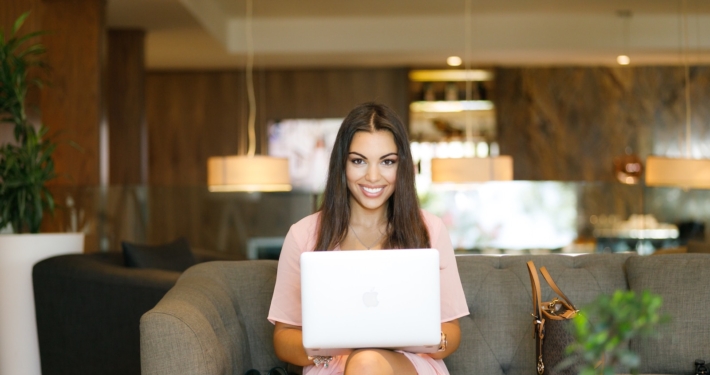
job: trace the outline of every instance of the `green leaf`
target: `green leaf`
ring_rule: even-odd
[[[29,47],[19,54],[18,57],[22,58],[33,55],[38,55],[46,53],[46,48],[39,44],[34,44]]]
[[[55,204],[53,196],[49,190],[45,186],[44,188],[44,192],[47,203],[48,208],[49,206],[49,211],[53,213],[55,208]]]
[[[21,27],[30,13],[31,12],[27,11],[18,17],[18,18],[15,22],[12,29],[12,36],[15,36],[20,27]]]
[[[32,32],[25,35],[19,38],[13,40],[13,47],[10,52],[14,51],[17,48],[30,39],[38,37],[47,33],[43,31],[35,31],[37,32]],[[40,48],[44,48],[39,44],[35,44],[28,47],[31,48],[35,46],[40,46]],[[22,56],[23,55],[18,55],[18,57]]]
[[[575,342],[566,350],[582,359],[588,368],[598,362],[603,356],[609,366],[602,372],[607,373],[613,373],[614,365],[620,364],[632,369],[640,367],[640,359],[638,355],[627,348],[631,339],[646,337],[653,333],[658,325],[667,320],[667,316],[660,315],[659,311],[662,304],[662,298],[647,291],[641,293],[619,290],[610,295],[600,295],[590,304],[582,309],[571,325]]]

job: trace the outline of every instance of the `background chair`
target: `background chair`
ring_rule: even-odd
[[[33,269],[35,304],[42,371],[43,375],[140,375],[139,323],[141,315],[155,306],[180,277],[181,272],[156,269],[126,267],[122,252],[79,254],[54,257],[40,262]],[[221,253],[193,250],[197,263],[218,259],[236,259],[233,255]]]

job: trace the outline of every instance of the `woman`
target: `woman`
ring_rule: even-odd
[[[286,237],[280,257],[276,284],[268,319],[275,324],[274,343],[276,354],[283,361],[304,367],[304,375],[344,374],[348,375],[363,374],[434,375],[449,374],[442,360],[456,350],[460,340],[459,318],[469,313],[461,285],[450,239],[442,221],[435,216],[419,209],[414,182],[415,172],[405,128],[398,116],[387,106],[366,102],[352,110],[344,120],[338,132],[330,160],[328,175],[322,206],[318,212],[303,219],[292,226]],[[380,349],[359,349],[346,356],[309,358],[302,346],[299,255],[306,251],[359,250],[376,250],[393,248],[434,248],[440,251],[442,338],[441,351],[429,354],[418,354]]]

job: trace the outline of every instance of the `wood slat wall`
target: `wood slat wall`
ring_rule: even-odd
[[[6,36],[15,20],[24,12],[31,11],[31,13],[27,20],[26,20],[22,30],[29,32],[39,30],[41,26],[40,0],[5,0],[0,3],[0,26],[1,27]]]
[[[147,182],[147,132],[145,118],[145,76],[144,49],[145,31],[133,29],[110,29],[108,33],[108,46],[106,76],[106,96],[109,133],[109,185],[139,185]]]
[[[246,99],[243,75],[232,72],[183,72],[181,73],[149,73],[147,77],[146,102],[146,109],[149,134],[149,184],[154,185],[206,185],[206,163],[209,156],[236,153],[238,149],[246,149],[246,135],[239,127],[246,122]]]
[[[76,185],[91,185],[95,186],[99,184],[99,124],[104,121],[101,80],[105,23],[105,0],[43,0],[42,29],[52,32],[42,37],[48,51],[47,60],[51,68],[49,72],[49,86],[42,90],[41,98],[42,108],[42,121],[53,131],[62,130],[61,142],[54,154],[55,168],[59,177],[51,183],[55,184]],[[76,143],[81,151],[69,146],[69,141]]]
[[[147,73],[146,108],[149,136],[149,184],[154,185],[204,185],[206,181],[206,160],[211,156],[245,153],[247,145],[247,98],[243,71],[181,72],[162,71]],[[344,117],[355,105],[367,101],[377,101],[392,106],[406,121],[408,113],[407,69],[383,69],[272,70],[255,72],[255,87],[257,99],[257,153],[266,151],[266,125],[267,120],[290,118],[321,118]]]

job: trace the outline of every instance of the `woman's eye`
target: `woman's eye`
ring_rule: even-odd
[[[363,164],[365,163],[363,159],[353,159],[350,161],[354,164],[358,165]]]
[[[396,164],[396,160],[392,159],[386,159],[381,162],[385,165],[389,165],[388,166]]]

